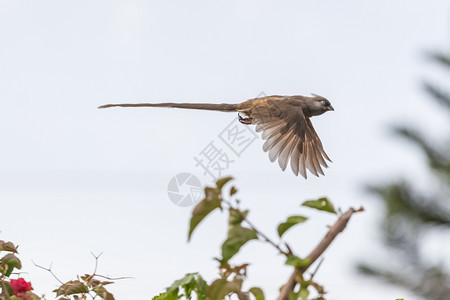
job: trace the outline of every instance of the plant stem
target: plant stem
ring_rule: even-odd
[[[4,281],[4,276],[2,276],[2,278],[0,280],[2,288],[2,290],[4,294],[5,295],[7,300],[10,300],[10,296]]]

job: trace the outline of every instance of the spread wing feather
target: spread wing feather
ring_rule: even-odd
[[[262,132],[262,137],[265,141],[263,148],[264,152],[269,152],[269,159],[273,162],[278,159],[278,163],[284,172],[289,162],[292,170],[295,175],[300,174],[307,179],[306,169],[316,176],[324,175],[322,167],[328,167],[326,160],[331,161],[325,152],[321,142],[309,119],[304,116],[301,106],[295,103],[286,105],[285,101],[281,107],[276,101],[268,101],[268,106],[258,106],[253,109],[250,116],[253,120],[252,123],[256,125],[256,132]]]

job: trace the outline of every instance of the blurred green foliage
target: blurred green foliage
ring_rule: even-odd
[[[404,287],[417,295],[429,300],[441,300],[450,299],[450,280],[449,271],[443,262],[444,259],[449,259],[448,252],[446,257],[429,257],[430,254],[425,251],[425,238],[431,233],[436,233],[448,237],[450,226],[450,126],[442,128],[442,132],[434,132],[433,135],[438,134],[443,136],[432,137],[426,133],[428,128],[416,129],[410,125],[394,127],[394,133],[398,136],[404,138],[421,151],[426,159],[432,185],[426,191],[420,190],[414,182],[403,180],[379,186],[370,186],[369,191],[378,196],[385,208],[385,213],[381,225],[382,236],[390,257],[388,262],[375,264],[369,263],[359,264],[358,268],[362,273],[382,279],[392,284]],[[445,118],[450,115],[450,93],[430,82],[426,81],[423,86],[427,93],[440,107]],[[431,60],[450,72],[450,57],[442,54],[429,54]]]

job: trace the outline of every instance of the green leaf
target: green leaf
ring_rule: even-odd
[[[222,278],[223,279],[218,279],[213,282],[206,290],[206,294],[208,299],[223,299],[228,295],[234,293],[238,293],[241,289],[242,283],[242,279],[238,279],[236,278],[232,281],[227,281],[226,279]]]
[[[242,211],[235,209],[230,209],[229,212],[230,213],[229,220],[229,226],[233,226],[240,225],[244,219],[248,216],[249,211],[248,210]]]
[[[308,297],[310,293],[307,288],[303,288],[299,291],[299,295],[302,300],[307,300]]]
[[[205,293],[207,284],[203,279],[198,273],[188,273],[182,278],[177,280],[167,289],[166,293],[162,294],[158,297],[173,297],[174,291],[176,291],[175,294],[181,298],[183,296],[187,299],[190,299],[193,291],[195,291],[197,295],[196,299],[201,300],[206,300]],[[184,295],[178,295],[179,288],[184,288]],[[166,298],[157,298],[155,299],[166,299]],[[167,298],[168,300],[173,298]],[[174,298],[175,300],[179,298]]]
[[[205,198],[197,204],[192,213],[192,216],[190,221],[190,225],[188,237],[189,241],[194,230],[201,221],[210,213],[217,208],[221,207],[221,202],[222,200],[220,196],[220,191],[214,188],[206,187],[205,190]]]
[[[15,253],[19,253],[17,251],[17,249],[12,242],[5,242],[2,240],[0,240],[0,251],[6,251]]]
[[[221,263],[227,263],[229,259],[233,257],[240,249],[244,244],[253,239],[258,239],[257,235],[255,231],[251,229],[239,226],[234,226],[229,229],[228,236],[227,240],[223,243],[222,248],[222,258]]]
[[[88,287],[82,282],[81,282],[77,280],[73,281],[70,281],[62,285],[56,290],[53,291],[59,296],[63,295],[66,296],[76,294],[84,293],[88,293],[89,291]]]
[[[26,299],[33,300],[40,300],[45,298],[42,298],[35,294],[29,291],[29,293],[28,291],[25,295],[30,297]],[[13,300],[13,297],[11,297],[11,300]],[[24,297],[23,299],[25,299]]]
[[[238,190],[233,186],[230,190],[230,196],[232,196],[238,192]]]
[[[308,258],[304,259],[298,258],[300,257],[293,255],[289,255],[285,263],[286,265],[290,265],[296,267],[302,267],[309,266],[310,264],[310,259]]]
[[[106,290],[103,286],[100,285],[95,287],[94,286],[93,290],[97,295],[101,297],[101,299],[106,300],[115,300],[114,296]]]
[[[197,277],[197,287],[196,291],[197,295],[197,300],[206,300],[206,292],[207,284],[205,280],[199,275]]]
[[[254,295],[256,299],[254,300],[265,300],[265,297],[263,292],[261,288],[255,287],[252,288],[248,291]]]
[[[332,203],[325,197],[324,197],[317,200],[311,200],[303,202],[301,205],[304,206],[317,209],[319,210],[328,212],[336,214],[336,212]]]
[[[250,297],[249,293],[245,292],[239,292],[237,295],[238,299],[241,300],[251,300]]]
[[[159,295],[152,298],[152,300],[177,300],[182,298],[182,296],[178,295],[178,289],[177,289],[167,293],[162,293]]]
[[[301,223],[305,222],[308,218],[303,216],[289,216],[286,222],[279,224],[278,229],[278,233],[280,237],[290,228],[295,225]]]
[[[8,295],[13,295],[14,291],[10,285],[10,283],[5,281],[2,282],[5,284],[7,292],[10,294]],[[2,290],[4,289],[1,289],[2,293],[0,294],[2,295],[6,292]]]
[[[170,292],[178,288],[179,287],[190,284],[193,280],[195,283],[195,275],[198,273],[188,273],[182,278],[175,281],[174,282],[167,290],[167,292]]]
[[[191,292],[197,289],[197,282],[195,277],[196,273],[188,273],[190,274],[186,274],[182,279],[176,280],[168,290],[168,292],[177,288],[180,287],[184,289],[184,295],[187,299],[191,298]]]
[[[19,269],[21,269],[21,262],[13,253],[9,253],[4,256],[4,257],[0,259],[0,263],[5,267],[2,269],[6,270],[4,273],[5,276],[8,277],[10,276],[14,269],[14,268]]]
[[[216,181],[216,185],[219,190],[221,191],[223,186],[234,178],[230,177],[223,177],[225,178],[221,178]]]
[[[300,297],[299,292],[292,292],[292,290],[289,294],[289,300],[296,300],[300,299]]]

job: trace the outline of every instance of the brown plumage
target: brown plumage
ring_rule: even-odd
[[[284,172],[289,161],[291,168],[295,175],[300,174],[307,179],[306,168],[315,176],[324,175],[322,167],[328,167],[326,160],[331,161],[323,148],[321,141],[313,127],[310,118],[334,110],[329,101],[325,98],[314,94],[313,97],[297,96],[270,96],[251,99],[238,104],[179,103],[151,103],[129,104],[106,104],[98,108],[121,107],[165,107],[189,109],[210,110],[228,112],[237,112],[243,114],[246,118],[238,118],[242,123],[247,125],[251,124],[256,125],[256,131],[261,132],[264,140],[263,150],[269,153],[269,158],[273,163],[276,159]]]

